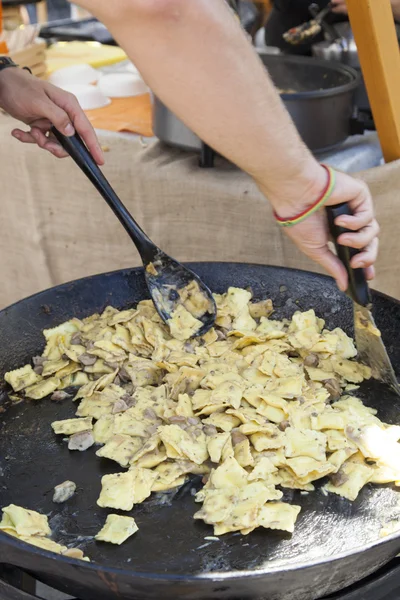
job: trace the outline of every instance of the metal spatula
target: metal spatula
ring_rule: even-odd
[[[335,244],[338,256],[346,268],[349,279],[347,295],[353,300],[355,339],[359,360],[371,368],[373,377],[390,386],[400,396],[400,387],[380,333],[371,314],[372,304],[372,299],[363,269],[352,269],[350,265],[351,260],[359,251],[355,249],[339,245],[337,241],[339,236],[349,230],[335,225],[335,219],[342,215],[352,215],[351,209],[346,202],[338,205],[327,208],[328,222],[331,235]]]
[[[151,241],[130,214],[113,189],[96,163],[80,137],[76,134],[70,137],[66,137],[53,127],[52,133],[104,198],[125,229],[136,246],[143,263],[146,283],[155,306],[162,319],[167,322],[172,318],[179,305],[183,305],[189,312],[202,323],[195,335],[204,335],[214,324],[216,316],[216,306],[212,293],[197,275],[177,261],[166,254]]]

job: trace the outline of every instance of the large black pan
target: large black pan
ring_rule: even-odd
[[[61,405],[46,401],[21,404],[8,409],[0,417],[0,506],[16,503],[48,514],[57,541],[78,543],[94,561],[90,564],[59,557],[24,544],[4,534],[0,534],[0,562],[31,570],[44,581],[72,595],[89,600],[108,600],[112,597],[133,600],[230,598],[280,600],[310,600],[322,597],[351,584],[378,569],[400,551],[400,533],[381,540],[379,533],[383,524],[399,513],[399,494],[390,487],[366,487],[355,503],[319,491],[308,495],[286,491],[285,499],[301,504],[303,508],[293,536],[260,529],[248,536],[228,535],[217,541],[204,540],[213,533],[205,524],[191,520],[196,508],[192,494],[199,482],[192,482],[174,494],[155,497],[135,509],[133,513],[140,527],[139,533],[120,547],[97,543],[92,538],[104,522],[107,512],[96,506],[102,474],[117,470],[110,461],[101,462],[91,450],[83,454],[69,452],[64,443],[55,439],[50,428],[50,421],[74,415],[71,401]],[[142,270],[130,270],[92,277],[58,287],[23,301],[0,313],[0,374],[25,363],[43,348],[42,330],[74,316],[83,317],[101,310],[110,303],[119,308],[129,307],[146,296],[146,288]],[[272,297],[279,316],[289,316],[297,309],[314,308],[330,327],[341,326],[351,333],[352,310],[349,303],[330,279],[309,273],[271,267],[216,263],[191,265],[213,291],[223,292],[231,285],[245,287],[251,285],[257,298]],[[399,304],[394,300],[376,293],[375,302],[377,317],[394,364],[400,364],[400,333]],[[392,424],[400,420],[399,401],[376,382],[364,385],[361,394],[367,403],[378,408],[381,417]],[[62,507],[52,504],[52,487],[70,478],[78,484],[77,496]],[[4,390],[2,401],[5,407],[7,402]]]

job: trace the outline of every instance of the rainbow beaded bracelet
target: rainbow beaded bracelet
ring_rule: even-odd
[[[327,171],[328,177],[328,182],[322,194],[312,206],[301,213],[291,218],[287,219],[279,217],[275,211],[273,214],[278,224],[282,227],[292,227],[302,222],[316,212],[321,209],[331,196],[334,190],[336,182],[336,176],[335,172],[332,168],[325,165],[320,165]]]

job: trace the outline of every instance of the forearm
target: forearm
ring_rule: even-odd
[[[315,161],[302,142],[267,73],[237,22],[223,0],[123,0],[123,16],[114,4],[97,0],[83,0],[83,5],[103,20],[135,63],[154,92],[178,116],[209,145],[235,163],[253,177],[273,203],[277,203],[284,186],[287,202],[295,201],[304,190],[310,190],[310,181],[316,178],[315,170],[319,171]]]

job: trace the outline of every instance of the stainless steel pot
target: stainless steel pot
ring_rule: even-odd
[[[354,103],[354,94],[360,83],[360,78],[355,70],[347,66],[313,58],[282,55],[272,55],[268,52],[259,51],[260,56],[276,86],[282,90],[294,90],[294,93],[282,93],[281,97],[305,143],[315,153],[325,151],[342,143],[350,134],[350,126]],[[200,139],[189,129],[168,109],[158,99],[154,98],[154,132],[159,139],[167,144],[190,150],[201,150],[203,145]]]
[[[357,48],[351,28],[348,23],[337,24],[335,28],[340,35],[338,39],[332,42],[326,40],[313,45],[312,50],[313,56],[320,59],[339,62],[354,69],[358,72],[360,79],[360,83],[355,95],[355,103],[360,110],[370,110],[370,106],[367,92],[362,75]]]

